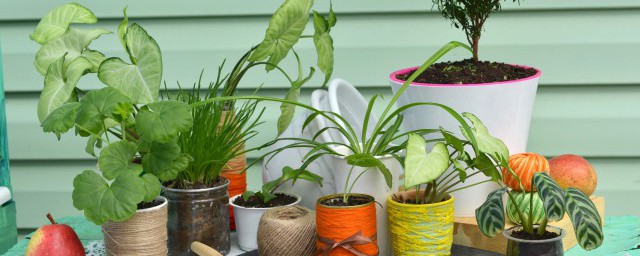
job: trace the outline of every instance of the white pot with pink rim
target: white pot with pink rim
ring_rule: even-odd
[[[521,79],[509,81],[477,84],[443,84],[413,83],[407,87],[396,103],[398,107],[417,102],[436,102],[450,107],[460,113],[469,112],[480,118],[492,135],[504,141],[511,154],[524,152],[526,148],[535,97],[541,72],[536,69],[536,73],[532,76]],[[408,109],[404,113],[404,128],[408,130],[443,127],[461,137],[459,123],[446,112],[440,108],[428,106],[421,106]],[[455,217],[471,217],[475,215],[475,210],[485,201],[488,194],[497,188],[494,183],[485,183],[453,193],[455,199]],[[405,82],[396,77],[413,71],[418,67],[414,67],[393,72],[389,77],[393,93],[397,92]],[[477,175],[466,180],[465,184],[471,184],[487,179],[481,175]]]

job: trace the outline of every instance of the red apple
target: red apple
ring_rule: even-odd
[[[85,254],[84,248],[78,236],[70,226],[63,224],[57,224],[49,213],[47,217],[51,221],[52,225],[45,225],[39,228],[31,238],[28,244],[25,254],[27,256],[84,256]]]
[[[553,158],[549,161],[550,169],[549,175],[558,183],[558,185],[564,189],[571,187],[579,189],[588,196],[594,192],[597,184],[597,178],[595,170],[591,164],[581,156],[569,154],[565,154]]]

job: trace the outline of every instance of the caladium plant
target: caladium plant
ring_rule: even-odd
[[[118,36],[128,56],[128,62],[116,57],[106,58],[101,52],[88,48],[92,41],[103,35],[112,33],[104,29],[82,29],[69,26],[74,23],[97,23],[97,18],[90,10],[76,3],[70,3],[55,8],[44,17],[31,35],[32,39],[42,45],[35,57],[35,67],[44,77],[44,85],[38,105],[38,117],[44,131],[53,133],[59,138],[74,128],[76,135],[88,138],[86,151],[98,158],[99,173],[92,170],[86,170],[74,178],[73,203],[77,209],[82,210],[87,218],[97,224],[102,224],[108,221],[125,221],[134,214],[139,203],[151,201],[160,194],[160,182],[172,179],[189,163],[190,156],[182,153],[177,143],[177,135],[192,128],[192,118],[189,104],[171,100],[158,101],[158,97],[162,75],[162,55],[157,43],[138,23],[129,25],[125,10],[124,19],[118,27]],[[87,92],[76,86],[83,75],[96,74],[105,87]],[[96,156],[95,148],[103,148]]]

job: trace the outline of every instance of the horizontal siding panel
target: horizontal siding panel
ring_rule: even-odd
[[[249,0],[235,1],[213,0],[174,1],[170,0],[140,0],[127,2],[123,1],[97,1],[81,0],[77,2],[89,8],[100,18],[122,18],[122,7],[128,6],[128,13],[129,17],[144,18],[162,17],[221,16],[270,15],[284,1]],[[553,0],[537,0],[533,1],[524,1],[519,5],[512,3],[503,4],[504,11],[559,10],[572,10],[614,8],[640,8],[640,2],[633,0],[565,0],[561,1]],[[337,1],[333,4],[337,13],[386,13],[409,12],[434,12],[431,1],[418,0],[390,1],[386,0],[352,0],[348,1]],[[3,0],[3,7],[0,11],[0,20],[38,20],[51,9],[68,1],[62,0],[39,0],[35,1],[9,0]],[[316,10],[328,10],[328,1],[316,1]]]
[[[640,16],[637,11],[625,10],[602,11],[542,12],[524,16],[512,13],[497,14],[488,24],[481,43],[481,58],[538,67],[544,73],[540,83],[544,85],[589,84],[640,84],[640,76],[636,75],[635,59],[640,59],[640,33],[628,33],[637,29],[635,24],[640,24]],[[336,50],[335,76],[348,79],[359,86],[386,86],[388,73],[401,68],[419,65],[445,42],[452,40],[464,40],[461,32],[451,28],[448,22],[437,15],[397,14],[379,15],[351,15],[339,16],[339,23],[333,31]],[[194,81],[202,68],[212,73],[225,58],[233,62],[252,45],[260,42],[267,24],[267,18],[250,18],[196,18],[172,20],[151,19],[140,21],[158,41],[163,51],[164,61],[164,78],[170,86],[175,87],[175,81]],[[27,38],[36,22],[0,22],[2,34],[3,58],[5,73],[5,90],[12,92],[33,92],[41,90],[43,78],[34,70],[33,61],[38,45]],[[246,88],[252,88],[261,84],[266,88],[284,88],[289,86],[281,76],[275,72],[265,78],[263,70],[253,70],[240,85]],[[114,33],[97,40],[92,48],[101,50],[108,56],[121,56],[125,54]],[[316,65],[312,41],[307,39],[297,47],[305,66]],[[92,75],[81,80],[81,86],[86,89],[95,88],[99,81]],[[470,57],[462,50],[457,50],[445,59],[460,59]],[[296,71],[292,57],[282,65],[287,70]],[[317,87],[323,78],[318,74],[308,85]],[[115,30],[117,21],[104,22],[103,27]],[[615,63],[616,67],[611,69],[611,63]]]
[[[529,146],[530,150],[548,155],[556,155],[566,153],[572,153],[596,157],[613,157],[617,156],[632,157],[640,157],[640,149],[637,145],[640,140],[640,133],[635,132],[640,125],[640,99],[640,85],[636,86],[610,86],[606,90],[598,86],[567,86],[543,87],[538,91],[530,135]],[[10,136],[9,144],[12,159],[28,160],[55,159],[91,159],[89,155],[84,152],[85,138],[74,137],[72,132],[63,136],[62,141],[58,142],[53,134],[44,134],[39,126],[36,114],[37,98],[36,94],[8,94],[7,103],[8,132]],[[275,137],[275,129],[279,112],[275,111],[279,104],[271,103],[264,105],[269,108],[262,120],[266,122],[259,128],[260,134],[248,143],[249,147],[261,145]],[[361,90],[367,99],[378,93],[385,94],[385,98],[378,103],[379,108],[385,105],[391,97],[389,89],[372,88]],[[264,96],[281,97],[285,94],[285,90],[262,90]],[[308,103],[311,90],[304,90],[300,101]],[[249,155],[255,158],[255,152]]]
[[[82,213],[73,207],[71,195],[73,178],[84,169],[94,169],[95,161],[12,161],[11,172],[14,189],[15,199],[17,203],[18,223],[18,228],[36,228],[46,222],[45,215],[50,212],[55,216],[82,215]],[[640,165],[640,158],[596,158],[588,160],[593,164],[598,176],[598,185],[595,194],[606,198],[605,211],[607,215],[640,215],[640,197],[629,195],[637,195],[640,191],[640,178],[635,167]],[[259,188],[261,183],[261,167],[257,166],[248,171],[248,187],[252,190]]]

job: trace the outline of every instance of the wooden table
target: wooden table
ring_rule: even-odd
[[[565,253],[568,256],[586,256],[593,255],[604,256],[608,255],[623,256],[631,256],[636,255],[640,256],[640,216],[612,216],[606,218],[604,227],[605,239],[604,244],[599,248],[593,251],[587,252],[576,246]],[[103,239],[100,227],[86,221],[84,217],[64,217],[57,221],[63,223],[70,225],[74,229],[81,239],[85,247],[91,244],[95,244]],[[481,256],[491,256],[500,254],[483,251],[479,251],[475,249],[461,246],[453,246],[451,255],[458,256],[474,255]],[[10,256],[16,256],[23,255],[30,237],[33,234],[30,234],[7,252],[3,255]],[[232,248],[229,255],[259,255],[256,253],[246,253],[238,249],[234,232],[232,235]]]

